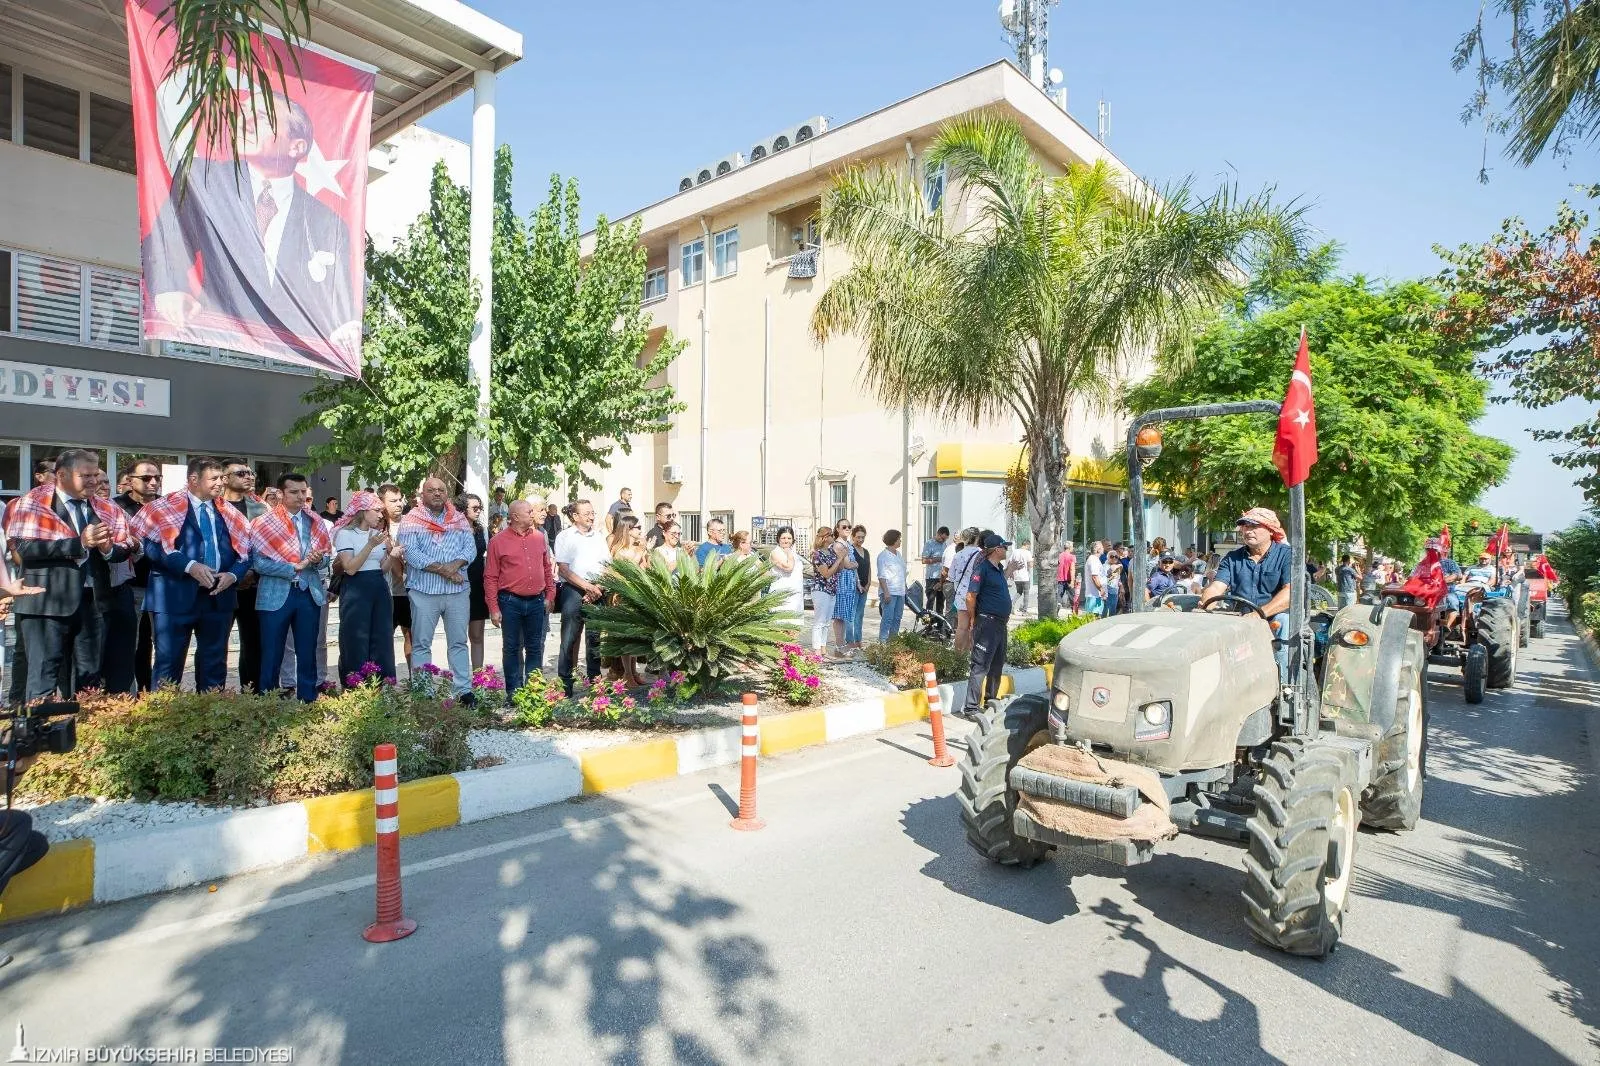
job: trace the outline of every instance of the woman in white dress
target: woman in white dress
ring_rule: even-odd
[[[776,546],[771,553],[768,561],[776,576],[772,590],[785,596],[783,612],[793,617],[798,625],[804,619],[804,578],[803,567],[794,550],[795,536],[792,528],[786,526],[779,529]]]

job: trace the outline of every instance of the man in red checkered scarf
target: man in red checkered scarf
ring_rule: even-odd
[[[251,523],[252,567],[260,577],[256,603],[261,633],[261,676],[257,683],[260,691],[270,691],[277,685],[289,634],[293,632],[296,661],[296,695],[304,702],[314,701],[318,692],[317,645],[321,631],[322,611],[327,602],[327,578],[333,549],[329,523],[309,507],[311,490],[305,476],[290,473],[277,479],[282,502]]]
[[[70,699],[79,688],[100,687],[106,613],[112,604],[110,565],[127,560],[134,545],[123,510],[95,494],[103,476],[95,452],[69,448],[58,457],[54,484],[39,486],[17,501],[6,523],[6,536],[21,563],[24,583],[45,588],[44,594],[19,601],[16,608],[19,628],[30,651],[24,699],[30,702],[60,694]]]

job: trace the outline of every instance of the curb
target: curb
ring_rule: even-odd
[[[41,861],[11,880],[0,899],[0,924],[184,887],[285,864],[316,854],[351,850],[373,845],[375,830],[373,791],[368,789],[231,812],[186,824],[99,839],[88,837],[56,843]],[[740,762],[741,726],[707,729],[565,756],[463,771],[400,784],[400,834],[408,836],[538,808],[586,794],[606,792]],[[878,731],[928,718],[927,693],[916,688],[822,708],[779,715],[760,723],[761,755],[771,756]],[[1007,672],[1000,685],[998,696],[1045,691],[1049,682],[1047,668]],[[939,686],[944,707],[957,707],[965,697],[966,682]]]

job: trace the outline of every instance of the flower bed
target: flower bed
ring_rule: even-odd
[[[970,655],[911,632],[901,632],[886,642],[867,645],[863,653],[863,660],[900,689],[921,688],[924,683],[923,664],[932,663],[941,682],[954,682],[966,679],[970,671]]]

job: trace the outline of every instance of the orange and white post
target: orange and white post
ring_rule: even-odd
[[[752,693],[745,693],[742,698],[741,777],[738,815],[729,823],[735,830],[752,831],[764,828],[765,822],[757,816],[756,792],[757,759],[759,752],[759,735],[758,714],[756,708],[757,697]]]
[[[923,663],[925,689],[929,710],[929,718],[934,748],[934,756],[927,761],[933,766],[946,767],[954,765],[956,759],[947,751],[944,729],[941,698],[934,663]]]
[[[416,930],[417,922],[403,917],[399,841],[397,752],[393,744],[385,743],[375,746],[374,800],[375,804],[377,868],[376,893],[376,919],[363,933],[364,939],[375,943],[390,942],[406,937]]]

